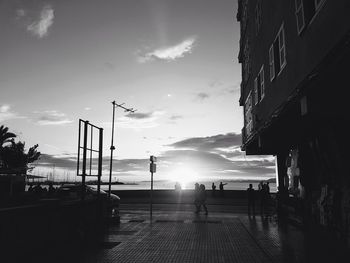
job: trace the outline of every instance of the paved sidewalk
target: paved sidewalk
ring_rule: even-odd
[[[343,260],[341,251],[333,247],[324,248],[312,245],[315,240],[308,239],[303,231],[290,225],[279,225],[273,217],[262,217],[258,215],[254,217],[249,217],[244,214],[220,212],[218,208],[207,216],[203,214],[197,215],[192,211],[180,210],[167,206],[154,211],[152,225],[149,219],[149,213],[145,209],[126,209],[122,210],[120,225],[111,226],[105,238],[103,243],[99,249],[86,252],[85,257],[82,261],[90,263],[101,262],[212,262],[348,262],[348,258]]]
[[[103,248],[86,256],[86,262],[193,262],[317,262],[329,262],[329,258],[313,250],[308,251],[305,245],[308,241],[301,230],[289,225],[279,225],[273,217],[249,217],[243,214],[238,214],[218,212],[210,213],[207,217],[203,214],[197,215],[190,211],[172,211],[154,211],[153,216],[153,221],[150,225],[148,212],[144,210],[124,210],[122,214],[122,221],[120,226],[112,226],[103,244]],[[340,254],[332,255],[334,251],[322,251],[332,258],[332,262],[342,262]]]

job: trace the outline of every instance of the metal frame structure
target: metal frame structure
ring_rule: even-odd
[[[98,197],[100,194],[101,181],[102,171],[102,166],[103,144],[103,128],[98,127],[86,121],[79,119],[79,124],[78,147],[77,174],[77,176],[82,176],[82,200],[86,199],[85,198],[85,190],[86,186],[85,182],[86,180],[86,176],[97,176],[97,185]],[[97,174],[92,174],[93,153],[98,153]],[[98,149],[93,149],[94,135],[94,130],[98,130]],[[87,172],[87,158],[89,158],[89,162],[88,173]],[[82,162],[81,173],[80,170],[80,160]],[[81,150],[82,152],[82,161],[81,158]],[[89,139],[89,146],[88,143],[88,138]],[[83,134],[82,131],[82,126],[83,128]],[[88,133],[90,129],[90,134]],[[89,152],[89,157],[87,156]]]

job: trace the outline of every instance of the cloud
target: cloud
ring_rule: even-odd
[[[152,112],[148,112],[144,113],[140,112],[134,113],[128,113],[128,114],[117,119],[117,125],[122,128],[139,130],[157,127],[159,124],[158,122],[159,118],[165,114],[165,112],[161,111],[156,111]],[[104,126],[106,126],[110,127],[110,123],[103,123]]]
[[[116,68],[115,64],[114,64],[110,62],[106,62],[102,65],[107,69],[111,70],[115,70]]]
[[[173,121],[180,119],[184,118],[183,117],[182,115],[172,115],[172,117],[171,115],[169,119]]]
[[[239,147],[241,144],[241,134],[232,133],[228,133],[226,134],[221,134],[212,136],[204,137],[195,137],[176,142],[168,146],[170,146],[179,149],[183,148],[195,150],[200,150],[209,151],[216,150],[222,148]]]
[[[176,124],[178,120],[183,119],[183,115],[178,115],[174,114],[170,116],[169,117],[167,123],[170,124]]]
[[[17,19],[19,19],[25,16],[26,15],[26,11],[23,9],[17,9],[16,11]]]
[[[258,178],[259,176],[268,177],[274,176],[275,170],[275,165],[274,158],[270,156],[246,156],[245,153],[240,150],[241,140],[241,134],[230,133],[204,137],[195,137],[182,140],[169,145],[167,145],[174,148],[164,153],[164,157],[172,162],[176,161],[182,163],[189,163],[192,165],[197,167],[203,173],[215,174],[224,173],[228,176],[238,175],[245,177],[251,177]]]
[[[132,119],[144,119],[151,118],[154,113],[150,112],[148,113],[130,113],[125,116]]]
[[[202,101],[210,97],[210,96],[209,94],[204,92],[201,92],[196,94],[196,99]]]
[[[73,122],[72,120],[68,119],[64,113],[59,112],[55,110],[50,110],[52,111],[34,112],[40,114],[40,117],[37,118],[37,123],[40,125],[63,125],[68,124]]]
[[[235,93],[240,91],[240,83],[238,82],[239,83],[232,84],[232,85],[227,88],[229,89],[227,89],[229,93]]]
[[[262,157],[256,156],[247,156],[238,149],[241,142],[241,135],[234,133],[228,133],[205,137],[196,137],[178,141],[170,145],[170,149],[159,154],[157,162],[157,178],[168,180],[170,175],[176,175],[176,171],[186,171],[186,168],[198,174],[198,179],[203,181],[208,180],[214,181],[221,180],[242,180],[246,179],[263,180],[275,177],[275,163],[273,158],[269,156]],[[149,161],[147,157],[142,159],[114,159],[113,164],[113,175],[122,176],[126,176],[123,178],[145,178],[141,180],[148,180],[148,171]],[[77,162],[75,155],[69,155],[53,156],[44,154],[40,160],[38,166],[42,166],[50,168],[54,165],[60,168],[75,170]],[[103,156],[103,174],[107,177],[109,170],[109,156]],[[95,158],[93,163],[97,163]]]
[[[149,62],[155,60],[175,61],[177,59],[182,58],[187,54],[193,53],[192,52],[196,39],[195,37],[191,37],[186,39],[180,43],[177,44],[173,46],[170,46],[153,50],[154,51],[144,53],[144,52],[139,51],[138,57],[138,61],[141,63]]]
[[[14,119],[23,118],[16,113],[11,110],[11,106],[7,104],[3,104],[1,105],[0,106],[0,122],[6,121],[7,120]]]
[[[222,81],[221,83],[221,81],[216,79],[217,80],[214,80],[210,81],[208,85],[209,85],[210,88],[216,88],[220,87],[224,85]]]
[[[24,8],[20,8],[16,10],[16,19],[20,21],[24,26],[28,32],[37,37],[41,39],[47,36],[50,28],[51,28],[54,22],[54,10],[51,5],[45,5],[38,10],[30,8],[26,9]]]

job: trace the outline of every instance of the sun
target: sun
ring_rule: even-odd
[[[198,178],[198,173],[193,169],[189,167],[184,167],[178,168],[172,171],[169,175],[170,178],[168,178],[174,182],[176,182],[180,183],[182,189],[191,188],[192,186],[191,184],[195,182]]]

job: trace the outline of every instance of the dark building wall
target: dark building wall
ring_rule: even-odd
[[[250,50],[251,74],[247,81],[242,81],[240,102],[243,107],[247,97],[254,87],[254,81],[263,63],[265,72],[265,96],[252,110],[254,129],[249,137],[242,133],[243,143],[242,148],[248,155],[273,154],[278,158],[278,181],[281,191],[287,195],[286,204],[300,204],[296,207],[287,208],[298,214],[308,226],[325,226],[350,242],[350,178],[347,165],[350,158],[349,122],[347,90],[349,86],[350,36],[350,0],[325,0],[317,15],[306,17],[304,29],[298,34],[295,10],[295,0],[283,1],[276,0],[262,1],[262,24],[258,36],[253,29],[255,16],[253,11],[258,0],[242,1],[238,14],[238,21],[242,18],[242,3],[248,3],[250,12],[249,26],[250,30],[242,38],[250,38]],[[269,49],[277,34],[282,23],[284,24],[286,55],[287,65],[276,78],[270,81],[269,72]],[[244,72],[245,56],[244,52],[240,52],[240,60]],[[315,0],[303,0],[303,3],[313,4]]]
[[[304,84],[303,82],[320,64],[329,53],[346,34],[350,28],[350,2],[345,0],[333,1],[326,0],[319,11],[304,28],[300,35],[298,33],[295,12],[295,1],[281,1],[275,0],[265,1],[261,1],[262,7],[262,23],[258,34],[256,34],[255,25],[255,10],[258,0],[250,0],[248,3],[248,23],[246,31],[242,36],[241,43],[241,50],[244,49],[244,44],[249,38],[250,48],[251,73],[247,81],[242,81],[241,105],[243,105],[249,93],[254,88],[254,80],[258,73],[262,65],[264,65],[265,76],[265,96],[254,108],[255,119],[254,120],[254,125],[256,129],[270,119],[275,110],[286,102],[289,96],[298,88],[302,88]],[[269,71],[269,49],[275,38],[283,22],[284,26],[287,65],[285,67],[275,79],[270,82]],[[240,51],[240,60],[244,65],[244,52]],[[319,89],[329,89],[330,86],[320,85]],[[294,114],[301,114],[298,111]],[[246,1],[241,1],[241,5]]]

